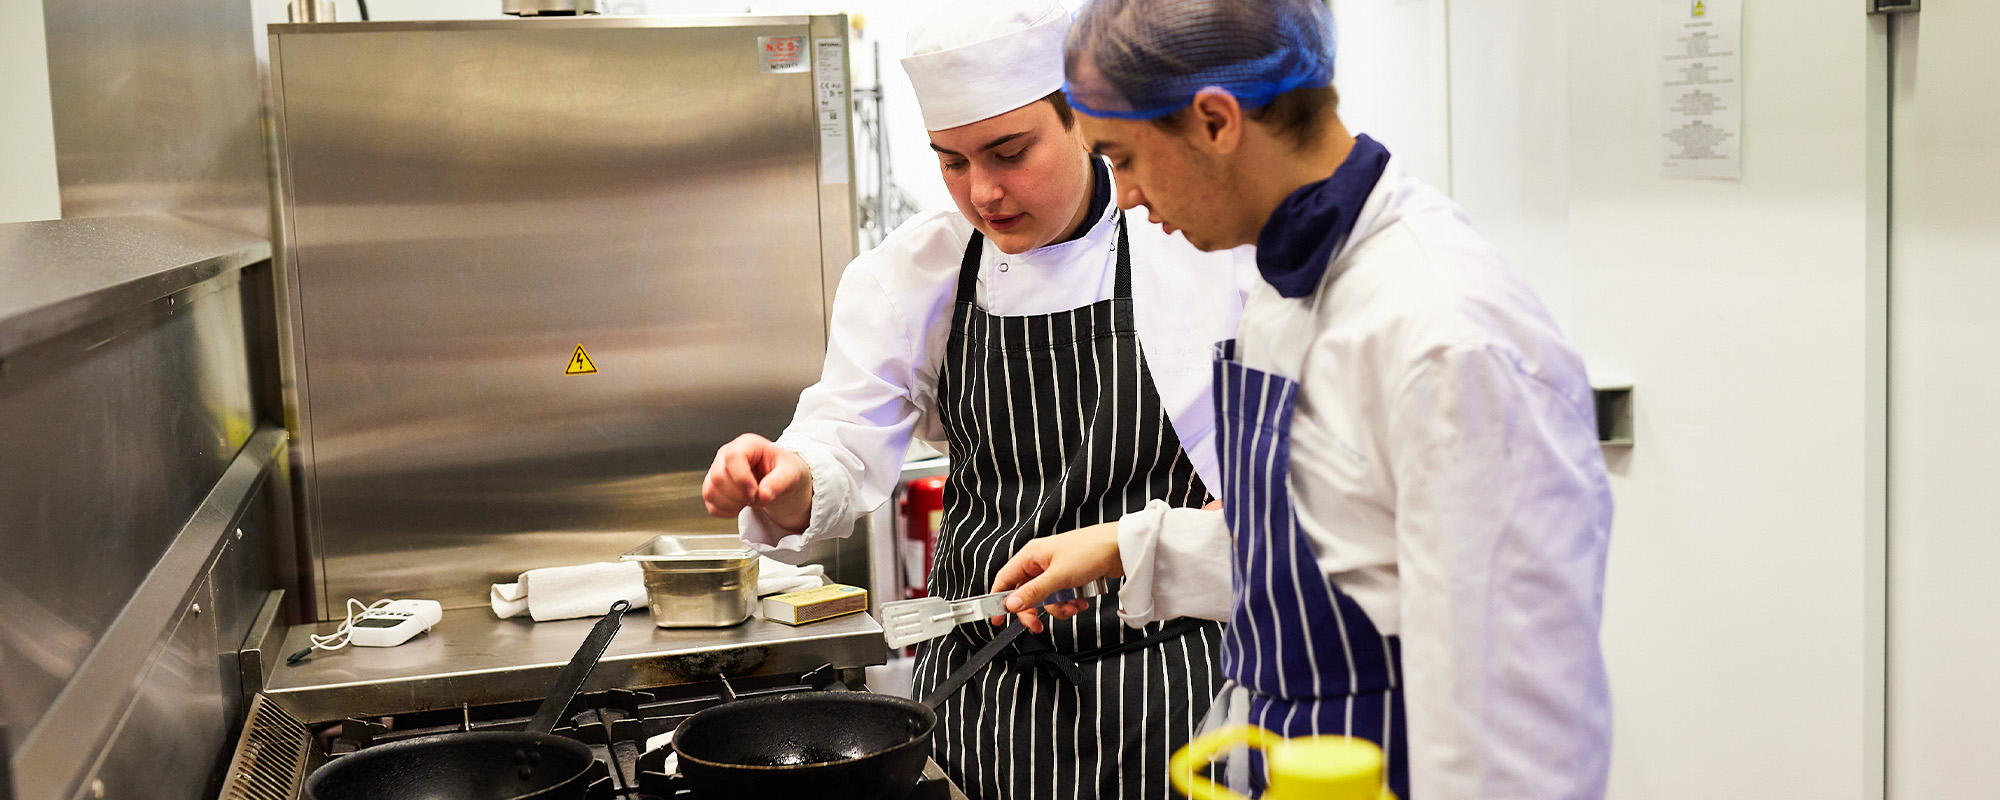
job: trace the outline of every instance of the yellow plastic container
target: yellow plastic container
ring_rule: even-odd
[[[1235,725],[1198,738],[1174,755],[1170,762],[1170,778],[1176,788],[1194,800],[1244,800],[1241,796],[1198,774],[1217,755],[1240,744],[1263,751],[1271,782],[1263,795],[1264,800],[1396,800],[1383,780],[1384,758],[1379,746],[1365,740],[1340,736],[1316,736],[1287,739],[1253,725]]]

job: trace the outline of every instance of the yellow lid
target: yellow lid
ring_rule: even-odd
[[[1379,746],[1365,740],[1338,736],[1315,736],[1286,740],[1263,728],[1239,723],[1199,736],[1171,757],[1169,777],[1175,787],[1194,800],[1245,800],[1199,772],[1209,761],[1233,745],[1242,745],[1264,751],[1270,779],[1262,800],[1396,800],[1383,781],[1385,759]]]
[[[1287,740],[1269,747],[1266,752],[1272,787],[1269,797],[1278,800],[1289,798],[1322,798],[1326,800],[1375,800],[1383,795],[1383,755],[1379,747],[1365,740],[1338,736],[1311,736]]]

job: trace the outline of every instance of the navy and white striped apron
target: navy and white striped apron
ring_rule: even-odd
[[[1398,638],[1381,634],[1363,610],[1321,571],[1305,532],[1300,527],[1288,489],[1291,423],[1299,385],[1293,380],[1246,367],[1236,360],[1234,340],[1217,345],[1214,375],[1225,512],[1234,544],[1232,564],[1233,611],[1223,639],[1223,672],[1232,682],[1249,690],[1248,721],[1289,738],[1325,734],[1349,735],[1381,744],[1388,761],[1387,779],[1398,797],[1409,800],[1407,742]]]
[[[1002,317],[988,314],[973,303],[984,238],[975,232],[963,258],[950,339],[938,383],[938,404],[952,459],[929,593],[954,598],[987,593],[1000,567],[1031,539],[1114,520],[1158,497],[1177,506],[1201,506],[1210,496],[1184,453],[1143,360],[1134,322],[1129,257],[1121,211],[1114,244],[1116,270],[1114,298],[1056,314]],[[934,754],[951,779],[975,800],[1103,798],[1162,800],[1169,797],[1167,759],[1190,739],[1219,686],[1220,624],[1179,620],[1134,630],[1119,622],[1115,594],[1098,598],[1091,610],[1066,621],[1049,621],[1047,633],[1025,635],[940,706]],[[975,623],[921,646],[915,668],[915,695],[924,697],[1001,629]]]

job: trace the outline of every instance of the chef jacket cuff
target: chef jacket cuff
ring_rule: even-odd
[[[805,533],[793,533],[773,523],[759,509],[747,507],[739,512],[738,522],[740,535],[746,545],[760,554],[790,564],[795,564],[804,559],[803,550],[809,542]]]
[[[1120,558],[1126,578],[1119,590],[1119,618],[1128,626],[1138,628],[1155,621],[1154,586],[1157,544],[1164,517],[1170,507],[1165,501],[1154,499],[1140,510],[1123,516],[1119,522],[1117,532]]]
[[[813,490],[808,527],[803,532],[792,532],[772,522],[760,509],[746,508],[739,515],[739,530],[745,543],[760,554],[789,564],[796,564],[803,560],[805,547],[823,537],[832,523],[839,515],[837,505],[850,492],[845,473],[829,459],[809,448],[801,448],[782,441],[776,445],[799,455],[806,463],[812,478]]]
[[[1174,507],[1155,499],[1140,511],[1124,516],[1119,523],[1119,551],[1128,578],[1120,590],[1120,620],[1133,627],[1182,617],[1226,621],[1230,615],[1234,598],[1231,582],[1232,545],[1223,511]]]

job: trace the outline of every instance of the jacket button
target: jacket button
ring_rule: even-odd
[[[1003,273],[1009,271],[1009,264],[1006,262],[1001,262],[998,266],[999,271]]]

